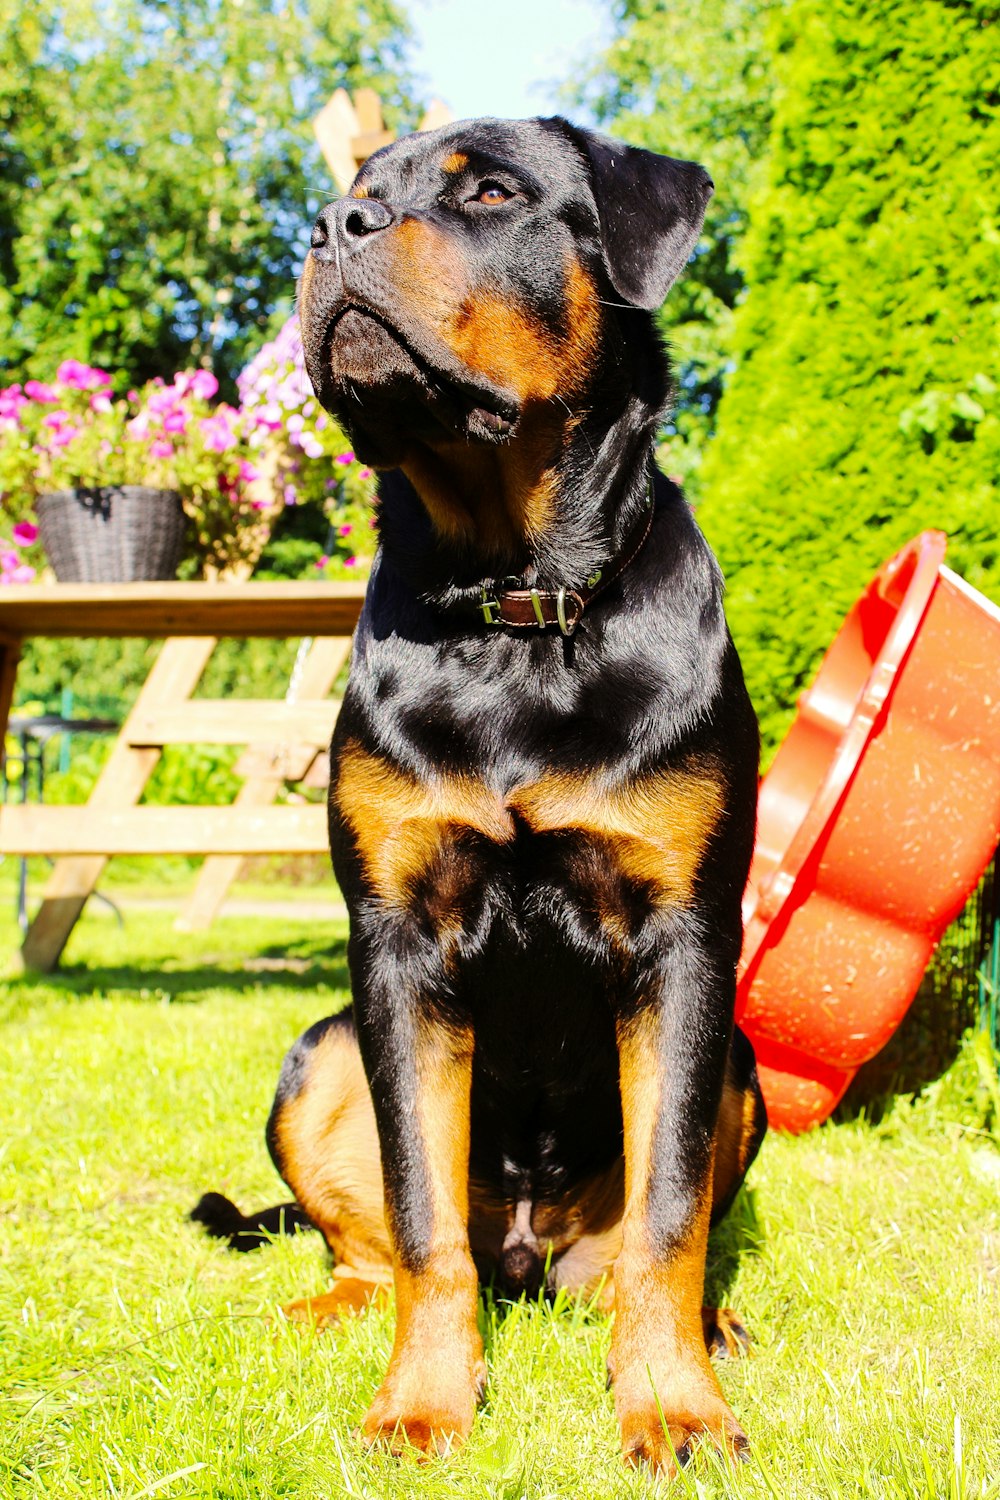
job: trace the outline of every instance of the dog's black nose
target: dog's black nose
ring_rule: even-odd
[[[344,198],[327,206],[319,215],[314,225],[311,238],[312,249],[318,260],[332,259],[334,254],[333,242],[339,239],[342,250],[351,251],[369,236],[387,228],[394,222],[394,214],[384,203],[374,199]]]

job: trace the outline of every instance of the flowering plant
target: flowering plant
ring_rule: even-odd
[[[278,504],[319,507],[328,521],[325,546],[317,546],[313,564],[324,576],[350,579],[366,575],[375,549],[374,514],[375,485],[373,472],[357,460],[345,435],[334,419],[319,406],[306,373],[298,320],[295,315],[285,323],[275,339],[265,345],[238,378],[242,412],[255,426],[250,445],[270,460]]]
[[[31,583],[36,573],[35,568],[25,560],[19,549],[32,546],[37,540],[39,530],[33,523],[22,521],[13,525],[10,542],[0,535],[0,585]]]
[[[219,572],[254,558],[266,538],[269,523],[261,513],[270,509],[271,499],[251,459],[255,422],[231,406],[209,404],[219,388],[214,375],[204,370],[182,372],[169,386],[159,379],[119,400],[114,397],[108,373],[70,359],[61,364],[51,384],[34,380],[0,389],[0,500],[10,521],[26,521],[39,494],[61,489],[136,484],[178,489],[191,525],[191,549],[202,571]]]
[[[305,369],[298,321],[293,316],[239,377],[240,408],[217,402],[218,382],[208,370],[182,371],[169,385],[159,378],[116,399],[108,372],[73,360],[63,361],[50,384],[34,380],[0,389],[0,506],[11,523],[29,523],[16,546],[30,550],[38,536],[29,520],[39,495],[59,489],[136,484],[179,490],[190,524],[190,550],[202,573],[244,570],[258,558],[274,522],[286,507],[305,507],[321,514],[320,540],[305,544],[309,564],[328,577],[352,578],[366,575],[374,549],[374,474],[356,459],[342,430],[315,400]],[[0,538],[0,576],[5,582],[32,563]]]
[[[225,403],[209,404],[218,391],[218,380],[207,370],[195,370],[177,374],[169,386],[158,378],[135,394],[138,411],[126,422],[122,447],[131,464],[141,454],[142,483],[179,490],[195,538],[195,550],[205,572],[219,574],[254,562],[269,533],[273,499],[264,474],[254,461],[256,429],[253,417]]]

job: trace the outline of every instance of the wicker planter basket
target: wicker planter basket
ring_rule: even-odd
[[[109,583],[174,578],[183,552],[186,520],[178,491],[126,485],[58,491],[37,497],[36,510],[42,543],[59,582]]]

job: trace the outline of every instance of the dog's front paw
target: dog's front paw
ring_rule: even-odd
[[[616,1381],[616,1406],[619,1419],[625,1461],[671,1478],[692,1458],[696,1442],[704,1435],[731,1460],[746,1458],[749,1446],[747,1438],[721,1393],[696,1372],[686,1381],[682,1371],[674,1371],[665,1380],[652,1382],[648,1370],[640,1377],[626,1382],[632,1391],[622,1392],[622,1381]]]
[[[435,1377],[428,1369],[421,1380],[389,1373],[374,1399],[361,1429],[363,1439],[370,1446],[386,1446],[398,1455],[409,1447],[426,1456],[443,1456],[455,1450],[471,1432],[477,1403],[482,1399],[485,1383],[485,1365],[480,1359],[461,1379]]]

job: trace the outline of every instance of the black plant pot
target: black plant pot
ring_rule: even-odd
[[[186,521],[179,492],[136,485],[125,485],[57,491],[39,496],[35,506],[42,543],[59,582],[110,583],[174,578],[183,552]]]

